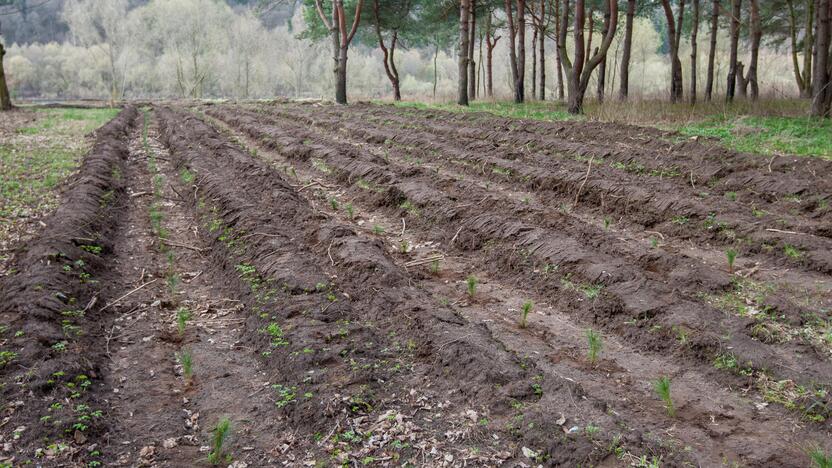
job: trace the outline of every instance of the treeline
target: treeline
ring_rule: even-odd
[[[454,40],[458,55],[458,104],[467,105],[474,96],[477,65],[474,59],[477,42],[486,45],[486,96],[493,95],[492,51],[498,40],[508,41],[515,103],[526,100],[527,55],[531,55],[532,88],[545,89],[546,39],[554,40],[558,99],[567,99],[569,112],[581,114],[585,97],[594,74],[598,100],[604,100],[610,46],[618,33],[624,35],[624,50],[620,64],[619,99],[626,99],[629,93],[629,73],[634,19],[640,15],[655,17],[657,11],[661,11],[671,72],[668,85],[670,100],[676,103],[686,98],[694,105],[699,97],[697,76],[700,31],[707,22],[706,82],[702,99],[713,100],[716,80],[714,62],[718,47],[728,48],[729,62],[724,99],[730,102],[738,95],[756,100],[760,95],[759,58],[763,40],[775,44],[789,41],[796,85],[801,96],[812,99],[812,115],[829,117],[832,104],[832,60],[830,56],[832,0],[556,0],[304,0],[309,24],[317,30],[316,38],[330,37],[333,50],[337,102],[346,103],[347,51],[357,33],[374,34],[384,53],[385,68],[394,90],[394,99],[400,99],[394,57],[397,44],[438,44]],[[691,45],[689,84],[685,92],[680,44],[686,34]],[[748,42],[750,51],[747,64],[739,57],[740,41]],[[729,44],[717,43],[721,28],[729,31]],[[531,53],[526,50],[528,33],[532,35]]]
[[[3,50],[15,96],[141,98],[176,97],[180,98],[301,96],[335,92],[336,101],[346,103],[348,90],[364,97],[378,97],[390,91],[392,98],[454,95],[463,106],[473,99],[512,96],[515,101],[554,99],[566,101],[571,112],[580,113],[587,95],[601,101],[659,91],[671,101],[695,103],[699,100],[759,99],[761,90],[811,99],[814,115],[829,115],[832,87],[830,83],[830,0],[236,0],[232,2],[216,0],[65,0],[59,17],[69,39],[62,43],[14,45]],[[293,22],[270,28],[259,12],[296,12]],[[0,34],[9,9],[19,8],[20,0],[0,0]],[[0,65],[0,105],[11,105]]]

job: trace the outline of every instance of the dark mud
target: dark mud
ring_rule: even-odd
[[[105,361],[102,322],[107,315],[102,309],[111,297],[101,293],[101,286],[112,280],[113,234],[120,221],[124,200],[124,161],[127,155],[127,135],[137,116],[136,108],[128,107],[113,120],[96,132],[96,142],[64,196],[61,205],[46,221],[46,229],[35,239],[17,250],[13,263],[15,271],[0,282],[0,320],[3,326],[2,347],[3,357],[0,378],[2,382],[4,455],[12,465],[37,455],[48,463],[72,463],[96,459],[101,447],[97,440],[113,423],[101,413],[106,407],[106,396],[101,388]],[[73,441],[50,444],[45,441]]]

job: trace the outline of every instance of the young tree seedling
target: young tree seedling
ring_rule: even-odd
[[[180,307],[177,311],[177,328],[180,339],[184,334],[187,323],[191,318],[191,313],[188,308],[184,307]]]
[[[230,436],[231,430],[231,423],[229,418],[223,417],[218,422],[214,429],[212,431],[212,442],[211,447],[212,449],[208,456],[208,460],[211,464],[216,465],[230,461],[230,455],[223,457],[224,445]]]
[[[589,328],[586,332],[588,343],[588,353],[587,357],[589,362],[594,365],[597,363],[598,357],[603,346],[601,335],[597,332]]]
[[[181,353],[177,356],[179,362],[183,369],[183,374],[186,384],[190,384],[192,380],[193,372],[193,364],[192,355],[190,351],[184,348]]]
[[[478,279],[473,275],[469,275],[466,279],[467,289],[468,295],[473,298],[475,296],[478,282]]]
[[[527,319],[528,316],[533,307],[533,303],[531,301],[527,301],[522,304],[521,311],[521,315],[520,328],[526,328],[528,324]]]
[[[729,273],[733,274],[734,270],[734,264],[737,254],[737,252],[733,249],[728,249],[726,252],[726,257],[727,257]]]
[[[654,382],[654,388],[659,397],[665,404],[665,406],[668,416],[673,417],[675,414],[675,409],[671,395],[671,382],[670,378],[666,376],[662,376]]]
[[[439,273],[440,269],[440,264],[438,259],[434,259],[431,263],[430,266],[430,270],[431,274],[436,275]]]

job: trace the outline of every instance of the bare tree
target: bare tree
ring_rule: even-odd
[[[679,0],[679,7],[678,20],[674,19],[673,12],[670,4],[670,0],[662,0],[662,5],[668,25],[668,38],[670,46],[671,71],[670,100],[675,103],[683,97],[682,67],[679,57],[679,49],[685,4],[685,0]]]
[[[735,95],[738,72],[738,47],[740,28],[741,4],[742,0],[732,0],[730,36],[729,69],[727,77],[726,98],[727,103],[733,101]]]
[[[569,21],[569,0],[564,0],[562,20],[561,24],[559,46],[565,74],[567,78],[568,90],[568,111],[573,114],[582,114],[584,96],[589,83],[592,72],[601,63],[611,44],[617,28],[618,14],[618,7],[617,0],[608,0],[607,4],[610,12],[610,26],[600,46],[590,59],[585,61],[586,50],[584,40],[585,6],[585,0],[576,0],[574,30],[574,37],[575,51],[574,62],[569,58],[566,48],[566,38]]]
[[[358,28],[364,0],[358,0],[355,9],[355,14],[351,28],[347,29],[343,0],[332,0],[332,18],[328,21],[320,0],[315,0],[315,4],[318,14],[326,28],[331,32],[333,47],[334,72],[336,87],[336,103],[341,104],[347,104],[347,68],[348,48]]]
[[[606,72],[607,58],[605,53],[598,67],[597,84],[597,100],[602,103],[604,101],[606,81]],[[604,24],[602,34],[602,36],[606,36],[608,32],[611,19],[609,8],[606,8],[604,15]]]
[[[813,38],[814,6],[815,0],[803,0],[805,4],[804,34],[803,43],[803,70],[801,71],[798,55],[797,28],[797,18],[794,5],[794,0],[787,0],[787,4],[789,11],[789,25],[791,45],[791,53],[796,82],[799,89],[801,97],[808,98],[812,96],[812,60]]]
[[[627,5],[626,17],[625,32],[620,71],[620,82],[619,99],[623,101],[627,100],[629,92],[629,68],[631,55],[633,26],[636,4],[636,0],[628,0]]]
[[[714,81],[714,73],[715,57],[717,42],[718,25],[720,5],[720,0],[713,0],[713,4],[711,18],[710,43],[709,49],[707,75],[706,78],[705,101],[710,101],[712,97]]]
[[[493,52],[501,36],[496,35],[496,28],[493,28],[492,20],[493,18],[493,11],[489,11],[486,20],[486,32],[485,36],[486,46],[486,97],[493,98]]]

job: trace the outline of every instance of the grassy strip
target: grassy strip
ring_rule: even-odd
[[[832,121],[805,118],[807,102],[803,100],[762,100],[756,103],[741,100],[729,105],[722,103],[703,103],[693,107],[687,104],[671,104],[659,101],[635,101],[630,103],[610,102],[600,105],[594,102],[587,102],[585,116],[574,116],[567,113],[563,103],[534,101],[523,104],[508,102],[474,102],[467,108],[451,103],[401,102],[394,105],[405,108],[434,109],[455,112],[486,112],[504,117],[550,121],[577,120],[583,119],[648,126],[679,132],[681,138],[694,137],[706,137],[718,139],[725,147],[739,151],[762,155],[783,154],[817,157],[832,160]]]

